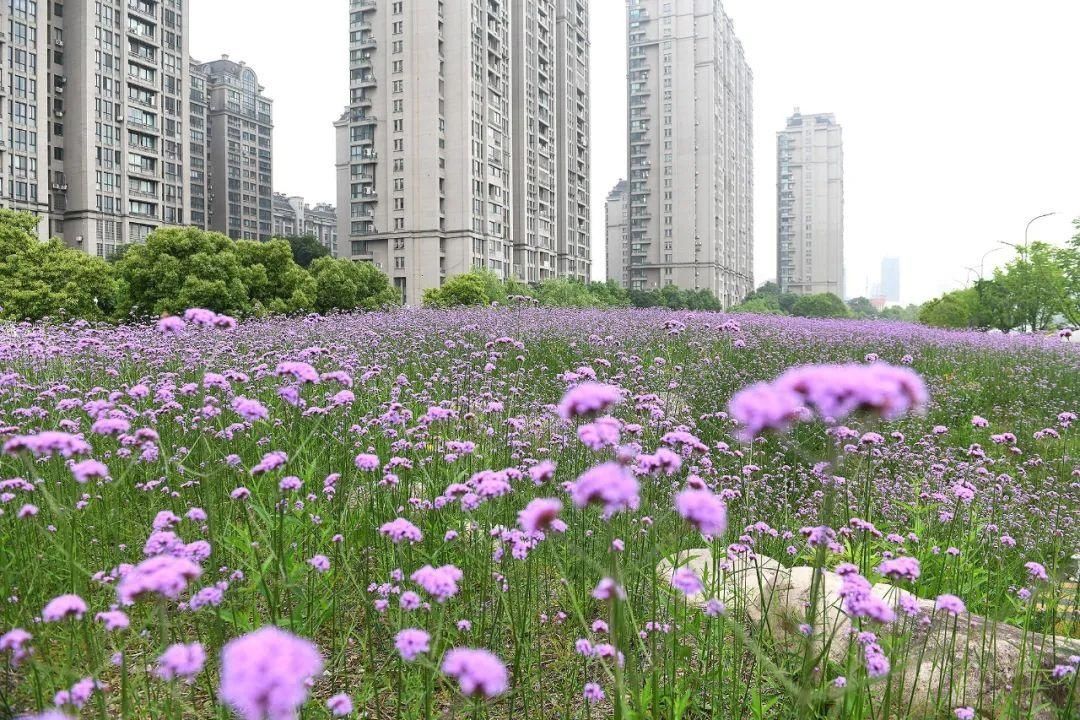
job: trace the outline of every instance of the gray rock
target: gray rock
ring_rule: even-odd
[[[1028,632],[966,612],[956,617],[935,609],[935,601],[914,597],[910,592],[886,583],[877,583],[871,591],[896,609],[897,621],[886,627],[865,621],[861,629],[877,633],[879,637],[906,636],[901,653],[893,652],[891,673],[870,686],[875,702],[889,701],[899,711],[909,710],[908,717],[937,717],[939,708],[974,706],[983,718],[999,718],[1016,711],[1005,704],[1005,697],[1019,698],[1024,717],[1055,719],[1068,703],[1072,677],[1056,681],[1050,676],[1055,665],[1067,664],[1070,655],[1080,655],[1080,641]],[[814,575],[813,567],[786,568],[769,556],[744,556],[716,564],[708,548],[687,551],[661,562],[656,571],[662,583],[670,584],[675,567],[688,566],[701,576],[710,592],[688,598],[691,603],[701,605],[714,595],[726,603],[731,614],[758,628],[764,623],[777,651],[804,652],[805,637],[798,629],[806,620]],[[828,642],[828,661],[843,668],[851,657],[863,661],[856,637],[860,626],[841,609],[841,577],[827,571],[823,573],[812,645],[819,653]],[[911,617],[900,609],[900,600],[906,596],[914,599],[919,612]],[[1080,707],[1080,692],[1074,692],[1073,707]]]

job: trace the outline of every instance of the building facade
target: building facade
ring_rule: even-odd
[[[52,143],[53,133],[59,131],[62,142],[64,125],[64,106],[61,96],[59,105],[54,104],[53,77],[63,73],[63,34],[54,34],[48,17],[51,3],[14,0],[0,4],[0,61],[4,66],[0,86],[0,206],[32,212],[44,218],[37,229],[42,240],[63,224],[62,212],[52,224],[49,220],[50,201],[55,195],[62,211],[67,188],[67,180],[62,170],[63,143]],[[54,144],[60,149],[57,169],[53,171],[52,148]]]
[[[628,286],[632,289],[653,289],[668,285],[712,291],[726,308],[738,303],[753,289],[753,133],[752,74],[732,25],[719,0],[627,0],[628,72],[629,205],[628,210],[629,241]]]
[[[590,129],[589,48],[588,0],[556,0],[552,5],[556,19],[556,53],[553,66],[555,71],[556,189],[557,206],[556,227],[558,254],[558,277],[587,282],[591,279],[590,230],[590,176],[591,158],[589,148]],[[514,172],[530,167],[527,155],[515,151]],[[521,12],[530,2],[514,2],[514,13]],[[515,198],[515,202],[527,202],[527,198]],[[516,226],[513,231],[516,238],[519,233]]]
[[[628,279],[630,250],[627,220],[628,204],[628,182],[621,179],[607,196],[605,207],[606,277],[622,287],[628,287]]]
[[[201,191],[205,194],[203,227],[226,234],[233,239],[269,240],[273,234],[272,145],[272,101],[265,95],[254,70],[242,62],[232,61],[227,55],[216,61],[195,65],[191,91],[191,139],[193,151],[200,146],[195,141],[199,111],[205,113],[204,145],[205,149],[205,183],[196,191],[196,166],[200,159],[192,159],[192,196]]]
[[[886,301],[895,303],[900,301],[900,259],[895,258],[883,258],[881,266],[881,279],[880,294]]]
[[[305,203],[303,198],[298,196],[290,196],[280,193],[273,193],[273,237],[303,236],[312,235],[336,257],[338,251],[337,216],[334,205],[322,203],[311,206]]]
[[[189,106],[190,110],[189,127],[190,131],[189,156],[190,168],[190,199],[189,224],[204,230],[209,229],[211,217],[209,173],[209,96],[207,90],[207,76],[198,62],[191,61],[189,66],[190,86]]]
[[[387,273],[407,304],[420,304],[424,289],[438,287],[449,276],[487,268],[500,277],[538,280],[561,275],[588,279],[588,147],[577,142],[588,135],[587,4],[581,0],[496,0],[380,2],[352,0],[350,8],[350,105],[336,124],[339,256],[374,262]]]
[[[184,0],[114,0],[51,2],[14,0],[12,5],[36,7],[39,19],[48,11],[48,39],[52,47],[47,84],[38,84],[39,118],[44,110],[52,122],[47,137],[51,162],[51,231],[72,246],[105,257],[124,245],[143,241],[155,227],[188,223],[189,191],[188,126],[188,7]]]
[[[777,276],[782,291],[798,294],[832,293],[845,298],[844,267],[844,216],[842,130],[832,114],[801,115],[797,108],[777,138],[778,167],[777,192],[778,201]]]

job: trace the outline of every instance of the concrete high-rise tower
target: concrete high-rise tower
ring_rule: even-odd
[[[805,295],[830,292],[844,299],[844,216],[842,129],[832,114],[802,115],[796,109],[784,130],[778,133],[778,166],[777,195],[778,199],[777,278],[782,291]]]
[[[63,170],[64,147],[59,143],[59,162],[53,169],[51,139],[57,130],[62,138],[65,126],[65,107],[62,91],[58,94],[53,92],[53,78],[61,89],[64,57],[62,28],[53,31],[49,21],[50,3],[15,0],[0,4],[0,63],[3,71],[0,77],[0,203],[3,207],[32,212],[44,218],[38,228],[40,238],[63,231],[63,213],[68,185]],[[55,197],[58,212],[53,222],[49,222],[50,201]]]
[[[753,288],[753,225],[752,74],[730,20],[719,0],[627,0],[629,111],[629,286],[634,289],[651,289],[671,285],[682,288],[711,290],[727,308],[741,301]]]
[[[273,232],[272,145],[272,101],[266,97],[253,69],[244,63],[231,60],[226,54],[221,59],[193,66],[191,87],[193,196],[197,201],[201,188],[194,177],[195,165],[204,160],[195,153],[199,149],[205,149],[206,229],[223,233],[234,239],[269,240]],[[194,142],[198,110],[205,114],[205,134],[203,143]]]
[[[590,271],[588,209],[588,42],[587,3],[582,0],[389,1],[352,0],[350,8],[350,105],[336,125],[340,257],[373,261],[388,273],[407,304],[420,304],[425,289],[438,287],[448,276],[487,268],[500,277],[533,281],[562,276],[587,279]]]
[[[880,292],[886,301],[891,302],[900,302],[900,262],[899,258],[891,257],[893,258],[883,258],[881,266],[881,283]]]
[[[189,223],[189,99],[188,3],[183,0],[128,0],[124,2],[16,2],[38,8],[39,17],[49,8],[50,83],[38,86],[39,119],[43,112],[53,121],[49,133],[54,191],[52,199],[53,234],[62,235],[67,244],[97,255],[107,255],[126,244],[142,242],[155,227]]]
[[[619,180],[607,197],[605,207],[607,279],[612,280],[622,287],[627,287],[627,280],[629,257],[628,229],[627,222],[628,200],[628,184],[626,180]]]

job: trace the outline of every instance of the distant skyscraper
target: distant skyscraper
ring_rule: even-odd
[[[784,130],[778,133],[778,204],[777,273],[782,291],[805,295],[830,292],[844,299],[844,223],[842,131],[832,114],[802,115],[796,110]]]
[[[448,277],[482,267],[504,278],[517,277],[530,281],[559,276],[589,279],[588,29],[586,0],[536,0],[447,3],[442,0],[379,1],[353,0],[350,9],[350,106],[336,124],[340,256],[376,262],[388,275],[407,303],[420,304],[425,289],[437,287]]]
[[[323,203],[312,206],[305,203],[303,197],[274,193],[273,198],[273,237],[313,236],[335,256],[338,250],[337,221],[336,211],[333,205]]]
[[[607,270],[606,277],[623,287],[627,287],[627,275],[630,249],[628,241],[627,223],[628,197],[628,184],[626,180],[620,180],[608,195],[605,205],[605,230]]]
[[[208,229],[223,233],[234,239],[269,240],[272,234],[272,101],[265,96],[254,71],[244,63],[232,61],[226,54],[221,59],[195,66],[191,85],[192,125],[191,132],[193,153],[200,148],[195,136],[199,112],[205,112],[205,185],[196,181],[197,164],[203,159],[196,156],[192,161],[192,195],[197,201],[199,192],[205,192],[207,210],[202,224]]]
[[[898,258],[885,258],[882,260],[881,273],[881,295],[889,302],[900,302],[900,262]]]
[[[636,289],[657,288],[667,285],[712,291],[727,307],[740,302],[753,288],[753,224],[752,75],[730,21],[719,0],[627,0],[629,111],[629,286]]]

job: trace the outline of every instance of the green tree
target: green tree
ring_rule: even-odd
[[[1007,333],[1017,325],[1017,309],[1013,298],[1005,283],[997,279],[978,280],[974,287],[974,298],[971,309],[971,325],[980,328],[995,328]]]
[[[449,278],[440,288],[430,288],[424,291],[423,304],[429,307],[445,308],[463,306],[477,306],[490,304],[491,300],[486,293],[485,280],[476,273],[470,273]]]
[[[739,305],[731,308],[731,312],[736,313],[744,313],[768,315],[780,315],[782,314],[777,304],[769,301],[768,299],[761,297],[755,297],[745,301]]]
[[[319,258],[330,256],[330,251],[314,235],[309,234],[300,236],[288,236],[282,239],[287,241],[291,249],[292,256],[297,265],[303,268],[309,268],[313,261]]]
[[[644,290],[634,289],[629,291],[629,297],[633,307],[642,308],[649,308],[660,307],[662,304],[662,298],[657,290]]]
[[[290,245],[284,240],[279,239],[266,242],[246,240],[235,241],[235,251],[242,268],[241,276],[254,314],[299,312],[311,310],[314,306],[316,290],[315,282],[307,272],[294,261]]]
[[[590,282],[587,287],[590,293],[595,299],[597,307],[623,308],[631,306],[630,296],[627,290],[611,279],[604,282]]]
[[[1078,232],[1069,240],[1066,247],[1057,251],[1058,263],[1062,270],[1063,282],[1062,313],[1070,324],[1074,326],[1080,326],[1080,219],[1073,221]]]
[[[801,296],[793,305],[790,313],[799,317],[822,318],[846,318],[852,315],[842,300],[833,293],[822,293],[821,294]]]
[[[752,300],[773,298],[776,299],[782,294],[780,286],[775,281],[767,281],[752,292],[743,301],[748,302]]]
[[[1059,260],[1059,254],[1053,247],[1044,243],[1036,242],[1018,250],[1017,258],[1008,264],[1004,270],[995,271],[995,280],[1002,283],[1012,302],[1017,323],[1033,331],[1047,329],[1056,315],[1066,310],[1067,276]]]
[[[752,306],[757,308],[768,307],[774,309],[778,314],[791,314],[794,306],[800,296],[790,293],[784,293],[776,282],[768,281],[747,296],[744,303],[756,300],[762,300],[766,305],[756,303]]]
[[[351,310],[355,309],[374,310],[400,303],[400,295],[391,285],[388,276],[369,262],[355,262],[345,259],[335,259],[324,256],[313,261],[310,268],[311,276],[315,284],[315,311],[325,313],[335,310]]]
[[[190,307],[204,307],[217,312],[240,316],[277,312],[309,311],[314,305],[315,284],[309,275],[293,261],[291,249],[287,242],[280,240],[263,243],[252,241],[235,241],[224,235],[190,228],[162,228],[151,233],[146,242],[129,248],[114,266],[126,292],[122,312],[136,316],[156,316],[164,313],[177,314]]]
[[[857,297],[848,301],[847,305],[852,314],[857,318],[866,319],[878,317],[879,313],[868,298],[864,297]]]
[[[579,282],[567,279],[555,279],[542,282],[537,288],[536,297],[542,306],[553,307],[592,307],[598,304],[596,299],[585,285]]]
[[[118,287],[110,266],[103,260],[66,246],[58,238],[40,243],[35,232],[40,218],[31,214],[0,208],[0,317],[16,320],[39,320],[43,318],[102,320],[113,311]]]
[[[978,301],[974,288],[947,293],[924,304],[919,312],[918,321],[923,324],[934,327],[953,329],[964,329],[972,326],[973,311]]]
[[[723,310],[722,302],[708,289],[703,288],[696,290],[687,290],[685,296],[685,300],[687,308],[694,311],[710,311],[717,312]]]
[[[203,231],[195,228],[165,228],[152,232],[146,242],[129,248],[115,266],[125,289],[121,310],[124,314],[139,317],[158,316],[164,313],[177,314],[191,307],[204,307],[213,311],[233,315],[249,315],[252,308],[242,276],[243,272],[233,241],[223,234]]]
[[[918,322],[919,306],[909,304],[905,307],[897,306],[889,306],[883,309],[880,314],[880,318],[886,320],[909,322]]]

